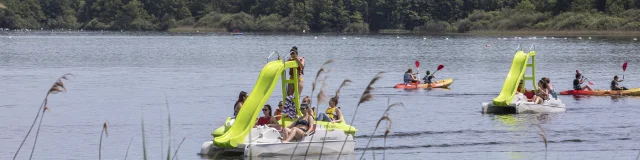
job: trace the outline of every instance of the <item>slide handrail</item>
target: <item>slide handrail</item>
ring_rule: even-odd
[[[268,63],[270,58],[275,52],[275,55],[276,53],[279,58],[280,56],[279,52],[275,51],[274,51],[267,57],[267,61]]]
[[[531,45],[530,49],[529,47],[529,52],[534,51],[535,51],[535,45]]]

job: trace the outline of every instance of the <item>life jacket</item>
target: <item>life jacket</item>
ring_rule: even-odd
[[[404,78],[403,80],[405,84],[407,84],[411,83],[412,79],[410,73],[405,73]]]
[[[281,119],[282,115],[282,113],[280,109],[276,109],[275,114],[273,115],[277,116],[276,119],[277,120],[279,121]]]
[[[333,119],[337,119],[335,118],[336,116],[336,111],[337,107],[330,107],[326,109],[325,114],[331,118]]]

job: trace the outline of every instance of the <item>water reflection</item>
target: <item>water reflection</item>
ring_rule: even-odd
[[[317,159],[337,159],[339,155],[321,155],[323,156],[318,155],[298,156],[290,157],[292,156],[282,156],[260,157],[244,157],[244,155],[230,155],[226,154],[222,155],[221,153],[221,155],[213,156],[201,155],[201,159],[220,160],[246,160],[250,159],[255,160],[271,160],[292,159],[296,160]],[[341,154],[340,159],[350,160],[354,159],[359,158],[358,153],[353,153],[355,154],[342,155]],[[384,156],[382,155],[375,155],[378,156]]]
[[[610,96],[612,101],[615,102],[619,102],[621,96],[617,95],[612,95]]]
[[[591,97],[588,95],[572,95],[573,99],[577,101],[579,101],[581,99],[586,99],[584,98],[588,99]]]
[[[553,115],[558,114],[562,114],[560,113],[544,113],[540,114],[521,114],[499,115],[495,115],[494,120],[496,120],[505,126],[509,127],[511,129],[518,129],[518,127],[523,126],[527,124],[536,124],[538,123],[543,124],[551,122],[553,119]]]
[[[493,120],[500,122],[497,127],[508,131],[516,134],[512,134],[512,137],[502,137],[501,140],[507,140],[509,139],[519,141],[529,141],[527,139],[531,139],[531,134],[540,133],[539,129],[537,128],[537,124],[543,124],[551,122],[554,114],[548,114],[521,114],[499,115],[494,115]],[[509,159],[529,159],[535,155],[527,152],[517,152],[507,151],[506,154]],[[516,146],[513,146],[512,150],[516,150],[520,147]]]

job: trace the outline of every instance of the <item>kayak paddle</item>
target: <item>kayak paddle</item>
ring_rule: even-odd
[[[419,72],[420,74],[419,69],[420,63],[417,59],[415,62],[415,65],[417,69],[417,79],[421,78],[420,77],[420,76]]]
[[[433,75],[438,71],[444,68],[444,64],[443,66],[442,64],[438,66],[437,70],[432,73],[431,75]]]
[[[627,62],[624,62],[622,66],[623,70],[623,81],[624,79],[624,74],[626,71],[627,66]]]
[[[578,70],[576,70],[576,73],[581,75],[582,77],[588,81],[589,85],[594,85],[594,83],[592,83],[592,82],[587,79],[589,78],[587,78],[581,74],[580,74]]]
[[[627,62],[624,62],[622,66],[623,70],[623,81],[624,79],[624,74],[626,71],[627,66]]]

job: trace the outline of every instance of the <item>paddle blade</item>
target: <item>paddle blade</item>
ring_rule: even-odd
[[[439,65],[437,69],[438,70],[440,70],[444,68],[444,65]]]
[[[594,83],[590,81],[588,81],[589,85],[594,85]]]
[[[622,66],[624,72],[625,71],[626,71],[627,66],[627,62],[624,62]]]
[[[415,64],[416,68],[419,68],[420,64],[421,63],[417,60],[416,59]]]

